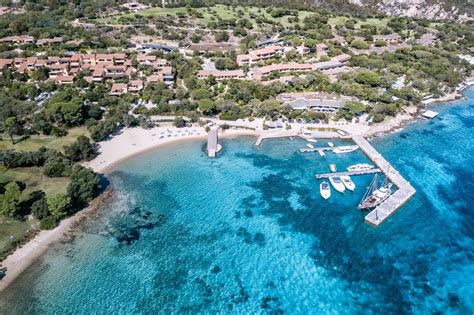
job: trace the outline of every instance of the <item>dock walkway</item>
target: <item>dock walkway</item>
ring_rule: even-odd
[[[374,169],[359,171],[351,171],[341,172],[327,173],[317,174],[314,176],[318,179],[329,178],[329,177],[338,176],[352,176],[359,175],[372,174],[381,172],[382,171],[378,168],[374,168]]]
[[[209,131],[208,136],[207,146],[208,156],[213,158],[216,157],[216,154],[218,150],[218,131],[215,129],[213,129]]]
[[[287,137],[296,137],[300,136],[300,133],[298,131],[290,130],[286,130],[282,131],[274,133],[269,133],[260,135],[256,141],[255,145],[258,146],[260,146],[263,140],[266,139],[284,138]]]
[[[352,139],[378,168],[387,176],[392,183],[398,187],[398,190],[368,214],[366,215],[365,220],[368,223],[372,225],[377,226],[383,222],[414,195],[416,191],[410,183],[404,178],[400,174],[381,154],[377,151],[373,147],[366,139],[361,136],[354,136]]]

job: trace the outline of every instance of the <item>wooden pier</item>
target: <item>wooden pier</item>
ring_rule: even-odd
[[[218,131],[215,129],[213,129],[209,131],[208,136],[207,146],[208,156],[214,158],[219,149],[218,146]]]
[[[369,158],[384,174],[393,184],[397,186],[398,190],[394,193],[386,200],[365,216],[365,221],[373,226],[377,226],[383,222],[405,203],[417,192],[408,181],[400,175],[400,173],[377,151],[373,147],[366,139],[361,136],[353,136],[353,140]]]
[[[359,171],[336,172],[332,173],[327,173],[317,174],[314,176],[318,179],[329,178],[329,177],[338,176],[347,176],[345,175],[352,176],[361,175],[378,173],[382,171],[378,168],[374,168],[374,169]]]

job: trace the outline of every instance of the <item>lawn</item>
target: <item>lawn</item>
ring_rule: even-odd
[[[68,133],[65,137],[46,136],[32,136],[28,139],[18,142],[14,146],[8,138],[9,137],[4,137],[3,140],[0,140],[0,150],[13,149],[21,151],[35,151],[42,147],[45,147],[59,151],[62,151],[64,146],[72,143],[76,140],[78,136],[83,135],[89,136],[89,132],[87,131],[86,127],[80,127],[76,128],[68,129]]]
[[[10,250],[11,248],[15,247],[16,243],[20,241],[26,237],[33,230],[29,222],[30,221],[21,221],[13,219],[4,218],[0,218],[0,261],[3,254]]]
[[[61,193],[65,193],[70,180],[66,177],[62,177],[50,178],[44,175],[42,167],[33,167],[23,168],[7,169],[0,165],[0,182],[4,183],[12,181],[17,181],[25,183],[26,187],[22,194],[24,198],[30,193],[37,190],[43,190],[47,196]]]
[[[239,18],[238,12],[239,10],[244,13],[241,17],[248,18],[256,27],[256,21],[251,16],[251,14],[256,15],[262,15],[268,19],[274,21],[281,22],[285,27],[293,24],[288,22],[288,16],[278,18],[274,18],[262,8],[249,6],[237,6],[233,9],[224,5],[214,5],[209,12],[207,8],[198,8],[193,9],[203,15],[199,20],[199,24],[206,26],[209,22],[219,19],[235,19]],[[135,13],[124,14],[117,16],[97,19],[96,21],[100,23],[108,23],[117,24],[120,17],[128,17],[137,14],[144,16],[164,16],[168,15],[175,16],[179,13],[187,14],[187,9],[183,7],[177,8],[168,8],[154,7]],[[300,22],[307,16],[313,13],[309,11],[299,11]]]
[[[382,28],[386,26],[389,20],[389,18],[378,19],[374,18],[369,18],[364,21],[359,19],[355,26],[358,29],[360,29],[362,25],[370,25],[375,26],[378,28]],[[333,17],[328,20],[328,24],[334,27],[338,25],[344,25],[345,23],[349,18],[348,17],[340,16],[336,16],[338,17]]]

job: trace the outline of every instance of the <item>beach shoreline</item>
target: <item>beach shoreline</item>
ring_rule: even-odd
[[[206,139],[207,133],[204,128],[195,126],[186,128],[166,127],[156,127],[151,129],[133,128],[125,128],[121,133],[106,141],[100,143],[99,156],[90,162],[83,163],[83,166],[88,167],[98,173],[106,174],[112,171],[114,167],[127,160],[139,155],[165,146],[187,141],[201,141]],[[1,262],[0,266],[7,269],[5,277],[0,282],[0,292],[7,288],[18,276],[46,252],[52,245],[75,232],[78,225],[86,219],[103,204],[112,192],[107,190],[92,202],[90,206],[70,217],[61,221],[59,225],[53,230],[41,231],[29,241],[18,248]],[[403,112],[391,119],[365,129],[362,133],[365,137],[371,138],[386,135],[404,128],[409,124],[417,121],[416,116],[420,109],[412,105]],[[229,139],[244,136],[258,137],[263,134],[271,131],[260,129],[238,129],[233,128],[220,131],[219,138]],[[434,103],[445,102],[450,103],[462,97],[462,93],[452,93]]]

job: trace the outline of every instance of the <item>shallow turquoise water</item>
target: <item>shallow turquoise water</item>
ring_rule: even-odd
[[[373,141],[374,145],[419,191],[410,202],[379,228],[372,228],[363,222],[363,215],[356,207],[372,177],[368,176],[354,178],[357,192],[342,195],[334,191],[330,200],[322,201],[314,174],[328,170],[328,163],[335,162],[341,170],[350,164],[368,161],[360,151],[345,155],[300,154],[296,150],[306,145],[302,140],[266,140],[260,148],[254,148],[252,137],[223,141],[224,150],[215,161],[208,159],[204,151],[204,142],[177,144],[148,153],[120,165],[109,177],[116,194],[104,208],[101,216],[90,222],[72,243],[55,246],[0,297],[0,313],[17,314],[158,313],[336,313],[436,313],[468,314],[474,312],[474,142],[474,91],[469,91],[468,98],[453,105],[436,107],[441,116],[431,121],[413,124],[403,131]]]

